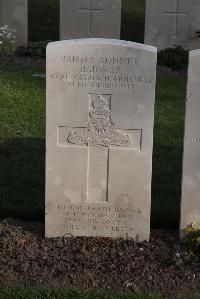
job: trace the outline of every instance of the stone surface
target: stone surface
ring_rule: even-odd
[[[47,79],[46,170],[46,237],[54,237],[67,235],[80,236],[130,237],[140,240],[148,240],[150,227],[151,183],[153,131],[156,61],[156,49],[152,47],[129,42],[105,39],[83,39],[50,43],[47,48]]]
[[[200,1],[198,0],[146,0],[146,9],[145,32],[145,43],[156,47],[160,50],[178,45],[179,45],[187,49],[196,49],[200,47],[200,39],[197,35],[196,32],[200,31]]]
[[[113,38],[120,39],[121,15],[121,0],[60,0],[60,39],[62,40],[66,39],[81,38]]]
[[[0,0],[0,26],[3,26],[8,25],[12,28],[16,30],[17,44],[17,46],[26,46],[28,41],[28,0]]]
[[[182,192],[181,215],[181,231],[183,234],[183,229],[192,223],[200,224],[200,116],[199,118],[200,112],[200,50],[195,50],[190,52],[187,93],[186,110],[185,128],[184,149],[183,175],[182,180]]]

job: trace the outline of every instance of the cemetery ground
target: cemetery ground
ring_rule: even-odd
[[[66,238],[44,239],[44,218],[45,150],[45,78],[33,77],[36,73],[45,73],[44,62],[21,58],[1,64],[0,73],[0,167],[1,197],[0,214],[0,299],[24,298],[29,299],[43,298],[98,299],[150,299],[173,298],[200,298],[199,250],[193,250],[188,245],[180,243],[178,237],[179,215],[181,188],[182,153],[185,99],[186,76],[163,68],[158,70],[156,98],[153,166],[151,229],[151,239],[149,243],[145,242],[138,244],[130,240],[113,240],[101,238]],[[58,6],[55,1],[49,1],[49,9],[42,7],[45,1],[33,0],[30,3],[30,40],[35,41],[51,39],[58,40],[58,32],[54,29],[58,23]],[[144,12],[144,0],[124,0],[122,14],[122,39],[143,42]],[[55,14],[52,18],[53,22],[45,16],[50,14],[49,10]],[[40,3],[40,11],[34,12]],[[35,12],[38,17],[34,18]]]
[[[186,76],[158,67],[155,116],[152,199],[151,232],[151,239],[149,243],[145,242],[138,244],[131,240],[115,240],[100,238],[66,238],[44,239],[44,189],[45,177],[44,173],[45,157],[45,78],[33,77],[33,74],[46,72],[42,62],[23,59],[1,64],[0,74],[1,78],[0,85],[0,137],[1,145],[0,150],[1,186],[0,195],[1,199],[0,214],[1,219],[0,226],[0,285],[8,287],[2,287],[0,291],[1,298],[165,298],[177,298],[192,298],[200,292],[199,253],[178,241],[178,232],[182,158],[182,153]],[[109,293],[91,293],[100,289],[107,290]],[[84,291],[66,291],[62,288],[74,288]],[[157,294],[162,297],[144,295],[139,294]],[[121,297],[110,293],[122,293]],[[57,291],[48,288],[61,288]],[[33,289],[23,289],[28,287]]]

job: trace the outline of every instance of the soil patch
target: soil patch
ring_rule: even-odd
[[[177,257],[185,253],[184,247],[179,244],[176,233],[168,231],[158,230],[152,231],[152,236],[150,242],[144,242],[137,244],[132,240],[114,240],[106,238],[60,238],[44,239],[44,226],[39,223],[26,223],[12,219],[7,219],[0,222],[0,285],[34,286],[57,287],[77,287],[81,289],[93,290],[98,289],[105,289],[116,292],[153,293],[174,297],[178,295],[188,295],[200,293],[200,275],[199,260],[197,257],[184,265],[178,267],[172,262],[172,257]]]

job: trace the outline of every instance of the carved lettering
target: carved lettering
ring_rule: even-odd
[[[78,56],[67,56],[67,55],[62,57],[62,61],[65,63],[69,63],[69,64],[73,63],[75,64],[82,63],[80,64],[87,63],[100,63],[104,64],[121,65],[132,65],[136,66],[140,65],[140,58],[138,57],[100,57],[98,60],[98,58],[83,56],[84,57]]]
[[[152,80],[151,78],[146,78],[145,75],[127,76],[125,72],[125,67],[137,69],[138,66],[142,63],[140,57],[98,57],[98,58],[91,56],[71,56],[65,55],[61,57],[63,63],[68,64],[74,64],[75,68],[71,73],[53,73],[48,75],[50,80],[64,80],[66,85],[72,88],[79,88],[110,89],[126,89],[131,90],[135,88],[137,84],[150,84]]]
[[[68,204],[70,205],[64,204],[58,204],[57,208],[61,216],[65,216],[65,220],[66,224],[62,226],[64,230],[70,231],[79,230],[86,230],[90,229],[92,230],[116,232],[123,231],[131,231],[132,229],[130,223],[135,221],[135,216],[140,214],[143,212],[139,209],[129,208],[128,207],[124,208],[115,208],[110,206],[106,206],[86,205],[77,205],[79,206]]]
[[[200,137],[193,137],[192,139],[192,143],[200,143]]]

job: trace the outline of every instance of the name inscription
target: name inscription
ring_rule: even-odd
[[[68,65],[71,65],[70,72],[55,72],[48,75],[49,79],[54,81],[63,80],[67,86],[77,88],[93,88],[97,89],[101,88],[106,89],[134,89],[138,84],[142,85],[151,84],[152,79],[140,74],[136,74],[137,68],[141,65],[141,61],[139,57],[98,57],[100,58],[92,57],[68,56],[62,56],[61,59],[61,63],[64,64],[64,68],[69,69]],[[131,74],[135,73],[135,75],[127,75],[127,72]]]

